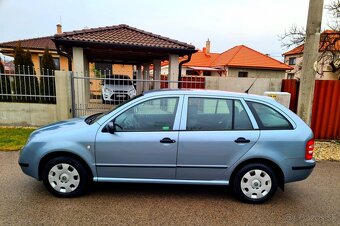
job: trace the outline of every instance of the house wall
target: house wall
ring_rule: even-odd
[[[302,64],[303,60],[303,55],[301,54],[297,54],[293,55],[285,56],[284,61],[287,64],[289,64],[289,58],[296,57],[296,64],[294,65],[289,65],[295,68],[294,69],[286,72],[286,78],[288,78],[288,74],[293,72],[295,80],[296,79],[300,79],[301,77]],[[338,80],[340,75],[340,71],[334,73],[330,71],[331,69],[327,62],[324,62],[324,65],[322,69],[323,71],[323,75],[321,75],[317,73],[315,73],[315,77],[316,79],[327,80]]]
[[[40,75],[40,61],[39,59],[40,55],[41,57],[43,56],[43,52],[40,53],[36,52],[32,52],[31,55],[32,55],[32,59],[35,69],[36,74],[39,75]],[[60,70],[63,71],[68,71],[68,59],[66,57],[58,55],[59,54],[53,54],[52,52],[52,57],[57,58],[59,58],[60,62]]]
[[[285,78],[285,71],[266,70],[257,69],[239,68],[228,68],[227,71],[227,77],[237,77],[238,79],[238,73],[241,72],[248,72],[248,78],[276,78],[281,79]],[[243,79],[245,78],[241,78],[239,79]]]
[[[252,87],[249,91],[250,94],[254,94],[263,95],[265,91],[272,91],[277,92],[281,91],[282,78],[259,78],[255,80],[254,78],[248,78],[226,77],[216,77],[206,76],[205,79],[206,82],[205,89],[221,90],[225,91],[236,92],[245,92],[251,85],[255,81],[254,85]]]

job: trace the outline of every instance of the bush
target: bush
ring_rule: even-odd
[[[55,88],[55,80],[54,75],[55,66],[52,55],[49,52],[48,46],[47,48],[46,46],[41,62],[41,72],[40,87],[40,91],[41,95],[54,96],[56,95]],[[56,98],[54,97],[50,97],[52,98],[44,98],[43,97],[42,102],[47,103],[56,103]],[[49,77],[44,77],[47,75]],[[52,77],[49,76],[54,76]]]
[[[39,95],[39,86],[37,77],[35,76],[35,72],[31,54],[29,50],[25,52],[19,43],[16,47],[14,53],[15,74],[19,74],[14,78],[14,91],[16,94],[23,95],[15,98],[15,101],[20,102],[38,102],[40,98],[36,97],[26,96],[29,95]]]

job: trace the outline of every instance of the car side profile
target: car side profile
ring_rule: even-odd
[[[284,184],[305,179],[310,175],[315,165],[313,157],[314,140],[312,131],[298,116],[271,98],[253,95],[220,91],[198,90],[164,90],[160,91],[150,91],[131,99],[109,112],[97,114],[84,118],[77,118],[48,125],[38,129],[31,134],[26,144],[20,152],[19,163],[24,173],[44,182],[47,189],[56,196],[69,197],[80,195],[89,188],[92,182],[170,183],[168,184],[229,185],[238,199],[250,203],[261,203],[271,199],[278,187],[284,188]]]

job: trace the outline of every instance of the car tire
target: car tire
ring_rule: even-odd
[[[257,204],[262,203],[270,199],[275,193],[277,189],[277,178],[274,172],[271,168],[264,164],[258,163],[254,163],[243,166],[240,170],[239,169],[236,173],[232,181],[232,189],[237,198],[242,201],[248,203]]]
[[[43,182],[48,191],[55,195],[59,197],[75,197],[80,195],[87,191],[91,184],[90,174],[83,164],[77,160],[73,158],[69,157],[57,157],[48,161],[45,166],[43,170],[42,175]]]

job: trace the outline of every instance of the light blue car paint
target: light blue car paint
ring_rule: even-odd
[[[39,165],[42,159],[52,153],[56,154],[66,152],[74,154],[83,160],[91,171],[94,181],[105,182],[130,182],[227,185],[234,171],[240,164],[253,159],[265,159],[277,165],[283,173],[284,183],[302,180],[308,177],[311,173],[315,164],[314,160],[305,160],[305,154],[306,144],[313,136],[311,129],[296,115],[288,109],[268,97],[219,91],[197,90],[164,90],[147,92],[135,99],[102,116],[94,123],[90,125],[84,122],[85,118],[77,118],[55,123],[39,128],[31,134],[26,144],[20,152],[19,162],[24,173],[39,180],[41,176]],[[252,123],[254,130],[210,131],[185,131],[186,125],[188,97],[202,97],[223,98],[240,100]],[[173,131],[147,132],[117,132],[113,134],[102,131],[110,121],[131,107],[150,99],[170,96],[179,98]],[[260,130],[255,119],[245,101],[252,101],[267,104],[285,116],[294,128],[290,130]],[[251,141],[246,144],[237,144],[233,141],[238,137],[245,137]],[[171,144],[162,144],[158,141],[167,136],[177,142]]]

